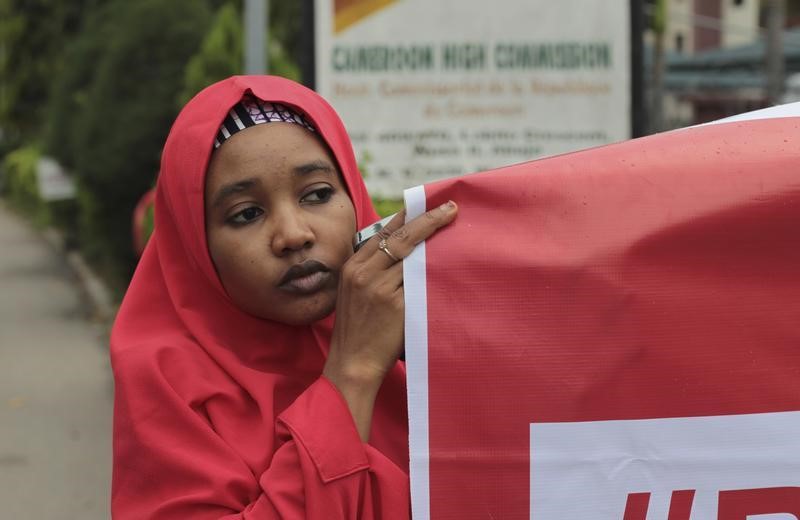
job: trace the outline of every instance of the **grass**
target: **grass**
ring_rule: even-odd
[[[372,201],[376,211],[382,218],[396,213],[402,209],[404,204],[402,200],[390,199],[373,198]]]

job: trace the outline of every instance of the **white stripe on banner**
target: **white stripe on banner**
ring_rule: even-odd
[[[412,516],[415,520],[426,520],[430,518],[429,475],[428,394],[428,342],[426,265],[425,244],[423,240],[403,262],[405,309],[405,350],[408,382],[410,477],[411,488]],[[405,190],[404,195],[406,211],[406,222],[424,213],[426,209],[426,197],[424,187],[418,186]]]
[[[732,116],[707,123],[707,125],[755,120],[777,118],[800,117],[800,102],[786,104],[775,106]],[[696,125],[700,127],[705,125]]]

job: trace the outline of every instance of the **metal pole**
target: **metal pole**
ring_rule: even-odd
[[[662,132],[664,124],[663,120],[665,60],[665,37],[667,20],[666,13],[666,0],[655,0],[652,27],[655,39],[653,51],[650,92],[651,96],[649,110],[649,134]]]
[[[770,105],[779,104],[784,90],[785,76],[785,64],[783,40],[783,34],[785,26],[786,6],[786,0],[768,0],[767,27],[767,43],[765,47],[766,55],[766,97]]]
[[[647,126],[647,118],[644,91],[644,45],[643,41],[644,23],[644,17],[643,0],[630,0],[630,22],[631,30],[630,34],[631,54],[631,137],[639,137],[645,135]]]
[[[244,33],[245,38],[244,53],[244,69],[246,74],[266,74],[267,70],[266,45],[266,30],[268,22],[267,4],[266,0],[245,0],[244,19]]]
[[[301,55],[299,59],[303,84],[309,88],[314,89],[316,81],[315,46],[315,40],[316,28],[315,23],[314,0],[302,0],[302,19],[303,35],[301,50]]]

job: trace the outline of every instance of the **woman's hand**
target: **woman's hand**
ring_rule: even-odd
[[[451,201],[420,216],[404,225],[405,211],[400,212],[385,228],[369,241],[345,263],[340,276],[335,323],[330,351],[323,373],[342,393],[352,413],[362,439],[368,441],[374,400],[386,374],[396,362],[403,347],[404,319],[404,303],[402,259],[409,255],[415,246],[452,221],[457,213],[457,206]],[[384,239],[386,248],[394,258],[378,247]]]

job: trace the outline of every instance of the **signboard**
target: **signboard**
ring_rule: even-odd
[[[601,0],[495,0],[315,0],[316,47],[316,88],[343,117],[371,194],[399,197],[403,188],[434,180],[623,140],[631,136],[630,2]]]
[[[459,206],[458,218],[404,259],[412,503],[413,519],[656,520],[800,520],[800,239],[799,149],[793,145],[800,116],[800,103],[705,125],[408,189],[404,198],[411,218],[452,198]]]
[[[36,171],[38,190],[41,198],[46,201],[55,201],[75,198],[76,191],[74,183],[60,164],[52,158],[46,157],[41,157],[38,162]]]

